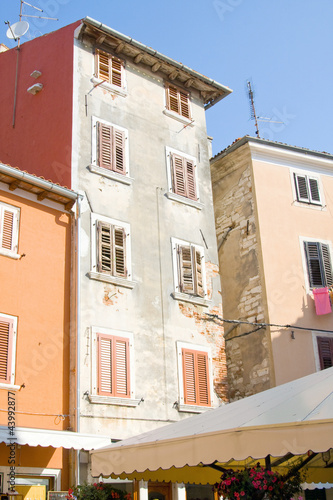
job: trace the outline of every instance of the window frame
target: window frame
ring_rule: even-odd
[[[310,261],[308,257],[308,252],[306,246],[308,244],[315,244],[320,245],[320,249],[322,249],[323,244],[327,249],[330,262],[331,271],[330,274],[331,274],[330,278],[333,283],[333,258],[332,245],[330,241],[313,238],[300,237],[301,250],[302,254],[302,258],[304,274],[306,278],[306,287],[307,293],[311,292],[313,288],[323,288],[327,286],[332,286],[329,284],[327,284],[327,276],[325,272],[325,265],[323,261],[322,252],[320,255],[321,259],[319,264],[322,283],[321,285],[313,284],[313,279],[311,276],[310,265]],[[324,281],[323,278],[323,272],[324,274]]]
[[[91,269],[88,275],[92,279],[113,284],[127,288],[134,288],[135,284],[132,280],[131,248],[130,224],[126,223],[95,213],[91,213]],[[114,228],[121,229],[124,231],[125,239],[124,252],[125,254],[126,276],[118,275],[111,272],[103,271],[99,270],[99,263],[101,260],[99,257],[98,231],[99,223],[107,225]],[[114,247],[112,251],[116,251]]]
[[[174,118],[184,124],[189,125],[193,124],[194,120],[193,121],[192,115],[191,94],[187,91],[178,86],[168,82],[165,82],[165,90],[164,94],[165,98],[165,109],[163,110],[164,114],[170,117]],[[177,111],[174,110],[170,100],[170,87],[176,90],[177,94]],[[181,113],[182,105],[181,99],[181,95],[186,95],[187,100],[188,116]]]
[[[181,152],[175,149],[170,147],[166,147],[166,156],[167,174],[168,188],[167,197],[173,201],[177,201],[184,204],[189,205],[200,210],[203,208],[203,204],[200,202],[199,189],[198,175],[197,160],[194,156]],[[175,156],[181,158],[185,161],[191,162],[193,165],[194,174],[193,177],[195,186],[194,187],[196,194],[196,199],[190,197],[184,194],[180,194],[176,192],[176,187],[174,182],[173,159]],[[184,184],[187,185],[186,173],[184,171]]]
[[[294,201],[297,206],[302,207],[307,207],[312,209],[316,209],[323,210],[325,207],[323,188],[320,175],[313,174],[313,173],[306,170],[290,169],[291,182]],[[315,200],[313,196],[313,191],[311,188],[310,181],[314,181],[316,182],[319,200]],[[299,183],[297,179],[301,179],[304,178],[304,187],[307,192],[307,196],[302,196]]]
[[[178,379],[179,399],[178,410],[188,412],[198,413],[205,411],[213,406],[213,393],[214,395],[213,382],[212,357],[210,348],[200,345],[177,341],[176,345],[177,353]],[[200,404],[186,403],[184,369],[183,352],[191,352],[205,355],[207,362],[207,377],[206,379],[208,404]]]
[[[203,306],[208,306],[210,302],[207,298],[207,286],[206,279],[205,258],[204,249],[202,246],[186,241],[175,238],[171,238],[174,282],[174,291],[171,296],[175,299]],[[183,247],[189,247],[191,255],[192,277],[193,289],[194,293],[187,292],[182,289],[182,270],[180,267],[180,249]],[[197,293],[197,285],[195,282],[197,278],[193,274],[193,257],[196,252],[200,252],[201,262],[201,271],[202,291],[202,295]]]
[[[316,370],[321,372],[323,366],[321,356],[318,339],[320,338],[325,339],[327,338],[330,344],[331,344],[330,347],[332,355],[332,362],[333,360],[333,334],[323,331],[321,332],[312,332],[313,347],[314,353]]]
[[[94,54],[94,68],[92,81],[97,84],[101,87],[112,92],[124,97],[127,96],[127,86],[125,70],[125,62],[121,59],[106,51],[98,48],[96,48]],[[112,76],[112,72],[113,68],[110,69],[110,61],[114,61],[120,64],[120,76],[121,84],[120,86],[111,82],[110,77]],[[101,77],[100,72],[100,54],[102,54],[108,58],[108,67],[109,77],[108,79]]]
[[[94,404],[101,404],[125,406],[137,406],[141,400],[135,398],[134,355],[134,347],[133,334],[130,332],[101,327],[93,326],[91,328],[91,390],[89,396],[89,401]],[[128,364],[128,368],[127,372],[128,376],[128,382],[129,388],[127,396],[115,396],[108,394],[101,394],[98,392],[99,374],[99,362],[98,337],[99,335],[115,339],[122,339],[128,342],[128,349],[127,356]]]
[[[20,255],[18,254],[19,232],[20,212],[20,208],[1,201],[0,204],[0,255],[10,257],[15,259],[19,259]],[[11,243],[10,248],[6,248],[3,241],[4,225],[5,212],[12,214],[12,218],[11,225],[12,223],[11,232]]]
[[[128,185],[132,184],[132,180],[129,176],[129,144],[128,136],[129,138],[128,130],[125,128],[97,117],[92,115],[92,146],[91,163],[88,168],[92,172]],[[123,151],[124,157],[124,172],[122,173],[116,170],[115,166],[113,164],[112,168],[107,168],[100,165],[99,158],[99,137],[98,124],[100,124],[111,128],[123,134],[124,147]],[[114,164],[114,150],[112,153],[112,160]]]
[[[14,316],[3,313],[0,313],[0,322],[2,322],[9,325],[9,330],[8,334],[9,338],[8,340],[7,361],[6,359],[7,367],[7,379],[0,379],[0,389],[3,388],[18,390],[20,386],[15,385],[16,363],[17,339],[17,330],[18,318]]]

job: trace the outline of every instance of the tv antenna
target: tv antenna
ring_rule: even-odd
[[[263,122],[283,124],[283,122],[275,120],[273,120],[267,117],[262,117],[257,115],[256,112],[254,102],[254,92],[252,89],[251,82],[249,81],[247,82],[249,101],[250,99],[251,119],[255,121],[256,133],[257,137],[260,138],[259,131],[259,127],[258,122],[261,121]]]

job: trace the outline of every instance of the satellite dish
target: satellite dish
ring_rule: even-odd
[[[29,28],[29,23],[25,21],[20,21],[15,23],[11,26],[8,21],[8,23],[7,23],[9,27],[6,33],[6,35],[9,39],[13,39],[16,40],[23,36],[28,30]]]

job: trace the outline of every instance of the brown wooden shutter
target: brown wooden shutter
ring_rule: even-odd
[[[176,112],[174,113],[179,113],[178,93],[177,88],[173,87],[175,86],[168,85],[167,88],[167,108],[170,110]]]
[[[179,271],[179,288],[181,292],[190,294],[194,294],[194,280],[192,260],[192,253],[190,245],[178,245],[177,250],[178,255]]]
[[[204,406],[210,406],[210,393],[209,386],[208,363],[208,353],[186,349],[182,349],[183,367],[184,398],[184,404],[188,404]]]
[[[98,146],[98,150],[99,166],[108,169],[112,170],[113,156],[113,127],[102,123],[97,121]]]
[[[11,373],[12,369],[11,362],[12,356],[13,334],[13,321],[3,317],[0,317],[0,381],[3,383],[11,383]]]
[[[196,192],[195,173],[195,167],[194,162],[185,158],[184,159],[185,166],[186,184],[186,196],[191,199],[196,200],[197,200]]]
[[[111,274],[112,272],[113,242],[113,235],[112,228],[111,224],[106,223],[101,221],[97,221],[97,253],[98,251],[97,260],[97,270],[98,272]]]
[[[185,176],[183,159],[181,156],[174,154],[170,154],[171,164],[172,168],[173,186],[174,193],[184,196],[186,196],[186,191]]]
[[[109,82],[110,82],[110,73],[109,58],[109,54],[106,53],[98,50],[97,53],[97,77],[102,80]]]
[[[126,260],[126,234],[124,228],[114,226],[113,230],[114,236],[113,234],[114,248],[114,263],[113,270],[114,268],[113,275],[118,276],[127,277]]]
[[[180,108],[180,114],[184,117],[190,119],[190,115],[189,98],[188,94],[184,92],[180,91],[179,90]]]
[[[111,75],[111,79],[110,83],[111,83],[116,86],[121,87],[122,87],[122,63],[120,60],[110,56]]]
[[[192,260],[194,264],[195,274],[194,272],[195,278],[194,282],[195,284],[194,290],[197,295],[201,297],[204,297],[203,279],[202,266],[202,256],[200,251],[195,249],[195,247],[192,247]]]
[[[98,350],[98,394],[116,397],[130,397],[129,374],[129,341],[128,339],[101,334],[97,334]]]
[[[317,337],[318,349],[321,369],[325,369],[333,366],[333,338],[327,337]]]
[[[119,173],[124,174],[126,173],[125,162],[125,132],[114,128],[113,135],[113,170]]]
[[[15,216],[13,212],[5,209],[3,209],[2,220],[2,225],[1,244],[1,248],[9,250],[14,250],[13,239],[14,218]]]

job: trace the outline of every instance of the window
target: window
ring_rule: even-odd
[[[97,394],[102,395],[118,397],[130,397],[129,364],[129,339],[99,333],[97,334],[98,352],[98,360],[97,364],[98,376]]]
[[[182,90],[171,84],[166,84],[166,108],[170,111],[179,115],[191,121],[190,104],[190,98],[189,93]]]
[[[317,336],[318,353],[319,355],[320,369],[322,370],[333,366],[333,338],[327,336],[323,337]]]
[[[129,172],[128,163],[128,131],[123,128],[95,117],[93,117],[92,124],[92,163],[89,168],[94,172],[126,184],[130,184],[128,177]]]
[[[333,285],[333,280],[332,269],[329,244],[325,243],[309,241],[304,241],[304,247],[307,265],[309,284],[310,288],[328,287]]]
[[[201,209],[203,205],[199,202],[198,189],[198,185],[196,171],[196,158],[178,151],[172,148],[166,147],[166,154],[167,171],[168,181],[168,191],[167,195],[170,199]]]
[[[123,62],[119,59],[106,52],[100,50],[96,50],[96,76],[98,80],[103,81],[115,87],[124,88]]]
[[[0,202],[0,254],[11,256],[17,258],[19,257],[18,252],[18,227],[20,210],[16,207],[11,206]]]
[[[113,330],[109,328],[97,327],[92,327],[91,331],[92,347],[92,357],[91,362],[92,366],[91,391],[89,395],[89,399],[91,403],[127,406],[137,406],[140,400],[134,398],[134,379],[132,365],[134,359],[133,350],[133,336],[131,332]]]
[[[130,281],[131,273],[131,269],[129,231],[130,225],[102,216],[96,214],[92,214],[92,267],[88,277],[102,281],[110,282],[118,285],[133,288],[134,284]]]
[[[190,301],[196,302],[204,304],[206,295],[205,270],[205,264],[203,248],[197,245],[185,242],[180,240],[172,239],[172,243],[174,263],[174,271],[175,289],[174,298],[185,300],[191,297]]]
[[[178,342],[177,344],[178,366],[179,373],[180,405],[184,405],[183,410],[190,411],[189,407],[205,407],[213,405],[211,400],[212,389],[210,377],[211,367],[211,358],[209,350],[205,347]]]
[[[318,178],[311,176],[300,174],[294,173],[294,177],[297,199],[297,201],[305,203],[317,205],[321,205],[321,200],[319,188],[319,183]]]
[[[13,385],[15,381],[15,369],[16,347],[16,338],[17,318],[4,314],[0,314],[0,347],[1,345],[0,354],[0,387],[2,384]]]

